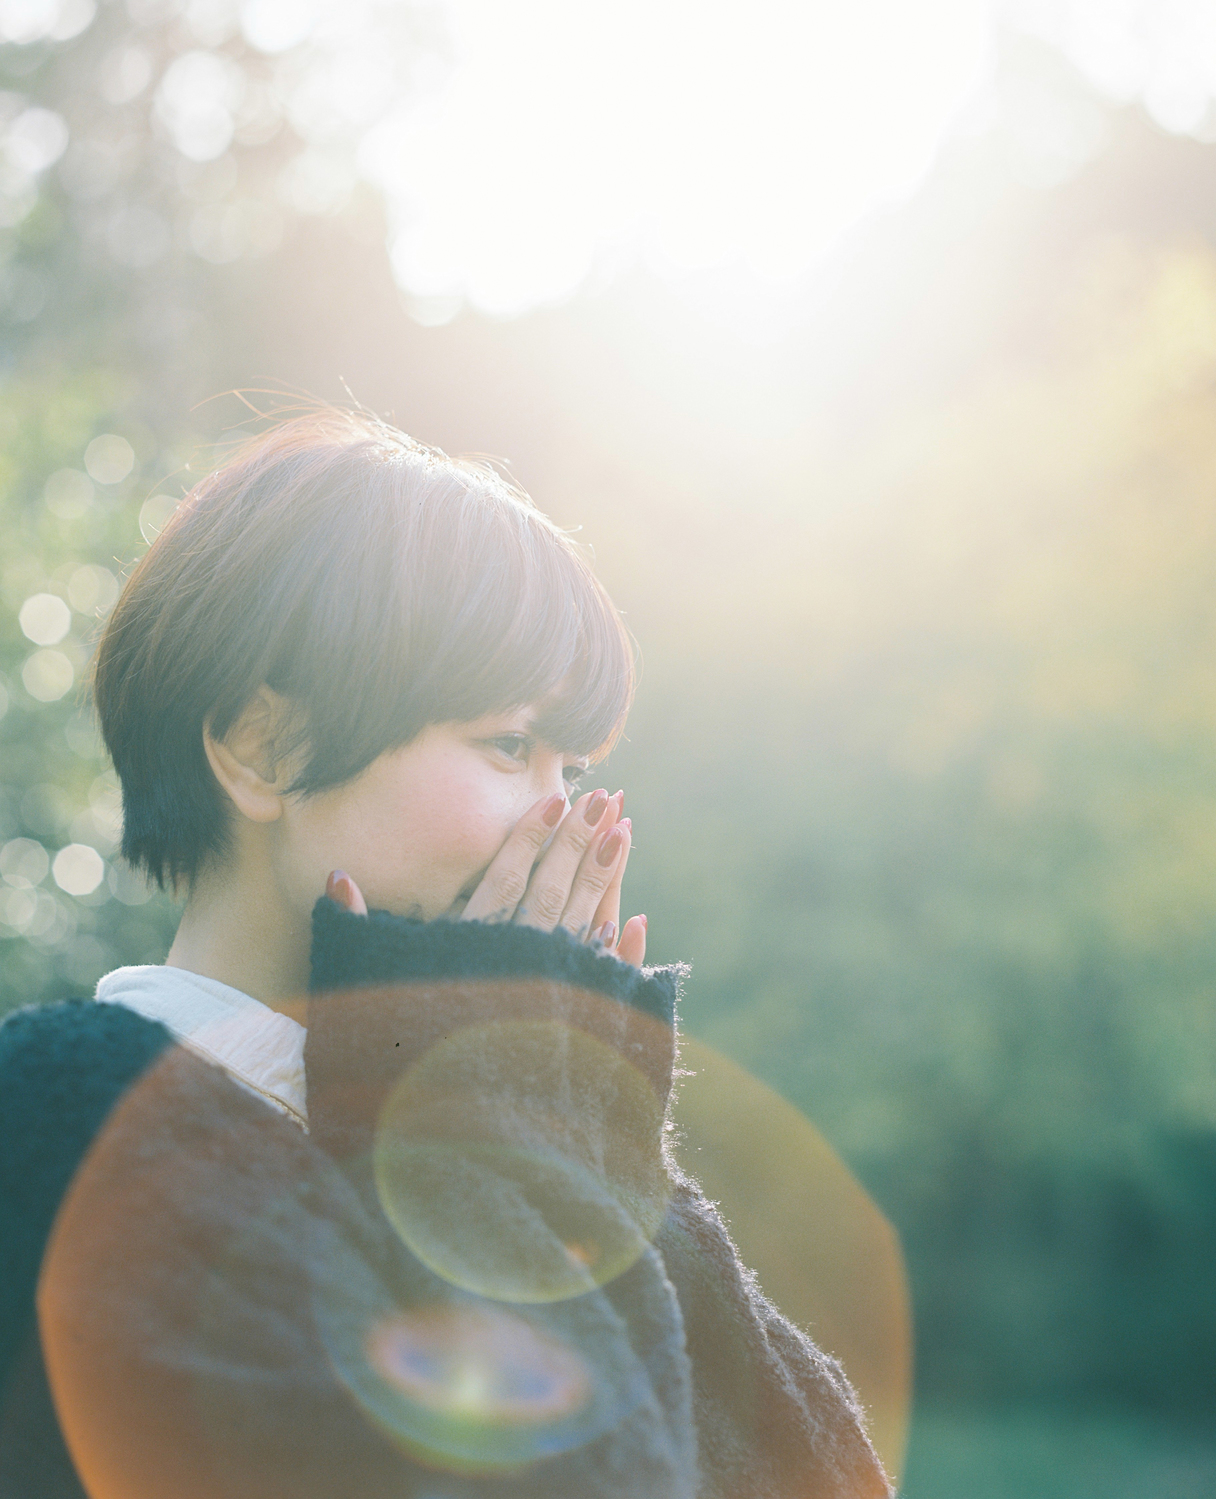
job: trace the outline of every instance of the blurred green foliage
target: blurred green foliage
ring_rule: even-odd
[[[1191,1421],[1216,1408],[1216,677],[1216,445],[1216,255],[1196,244],[1153,253],[1118,243],[1088,254],[1065,293],[1069,310],[1049,358],[998,372],[945,407],[924,408],[847,466],[825,448],[816,489],[767,532],[702,511],[687,564],[677,576],[651,577],[628,602],[649,661],[628,743],[613,760],[639,830],[630,897],[652,916],[660,957],[697,953],[685,1024],[796,1100],[846,1155],[900,1229],[910,1261],[918,1332],[918,1396],[925,1401],[1116,1401]]]
[[[1216,1485],[1216,1452],[1209,1441],[1168,1431],[1133,1414],[1106,1411],[1080,1414],[1066,1408],[1020,1407],[997,1411],[975,1406],[954,1412],[928,1415],[915,1426],[903,1492],[907,1499],[967,1499],[978,1494],[993,1499],[1147,1499],[1206,1499]]]
[[[129,564],[143,548],[140,515],[150,532],[174,497],[149,495],[148,475],[164,468],[165,452],[130,417],[121,378],[109,369],[10,379],[0,394],[0,530],[5,538],[0,573],[0,683],[5,711],[0,719],[0,1010],[41,998],[89,991],[99,975],[121,962],[161,960],[172,928],[172,910],[113,860],[120,829],[120,795],[97,734],[85,686],[92,643]],[[79,854],[93,848],[99,861]]]

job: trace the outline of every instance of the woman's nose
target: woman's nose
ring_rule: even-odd
[[[565,773],[565,762],[561,757],[553,756],[549,763],[538,767],[538,779],[535,793],[537,797],[548,796],[558,793],[563,794],[569,804],[569,787]]]

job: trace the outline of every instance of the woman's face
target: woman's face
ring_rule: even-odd
[[[432,725],[402,749],[383,753],[353,781],[308,797],[294,797],[285,805],[276,850],[279,880],[292,904],[309,911],[333,869],[341,869],[352,876],[370,906],[428,920],[460,908],[520,817],[539,800],[576,785],[587,762],[544,745],[532,732],[534,709],[527,708],[463,723]]]

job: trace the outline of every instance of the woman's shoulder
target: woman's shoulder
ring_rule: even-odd
[[[103,1121],[131,1083],[173,1042],[166,1028],[118,1005],[85,1000],[67,1000],[20,1008],[0,1021],[0,1382],[32,1312],[34,1288],[45,1244],[63,1193]]]
[[[90,1137],[119,1096],[173,1040],[166,1028],[118,1004],[100,1004],[92,1000],[71,999],[20,1008],[0,1021],[0,1141],[7,1156],[18,1138],[36,1145],[40,1134],[48,1149],[70,1138],[76,1141]]]
[[[90,999],[69,999],[20,1007],[0,1019],[0,1065],[8,1081],[17,1084],[22,1078],[34,1082],[65,1067],[103,1073],[117,1069],[126,1071],[133,1065],[147,1065],[171,1038],[164,1026],[148,1020],[120,1004],[102,1004]]]

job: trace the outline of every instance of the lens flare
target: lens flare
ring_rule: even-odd
[[[680,1127],[678,1157],[718,1205],[745,1261],[756,1273],[765,1292],[793,1322],[808,1329],[820,1345],[840,1359],[867,1412],[870,1434],[889,1473],[897,1479],[904,1464],[912,1393],[912,1329],[910,1296],[902,1250],[895,1230],[837,1154],[801,1112],[737,1064],[694,1037],[681,1038],[681,1059],[686,1071],[674,1114]]]
[[[590,1382],[587,1367],[574,1350],[539,1332],[517,1316],[489,1308],[457,1307],[399,1314],[372,1328],[365,1345],[371,1365],[421,1408],[439,1415],[503,1426],[525,1426],[574,1414],[588,1403]]]
[[[508,1308],[453,1290],[395,1244],[398,1252],[373,1268],[366,1253],[352,1257],[336,1239],[329,1250],[312,1257],[311,1314],[332,1370],[369,1422],[406,1455],[430,1468],[469,1474],[511,1473],[547,1457],[577,1451],[616,1427],[651,1396],[650,1377],[633,1344],[633,1331],[603,1290],[562,1302]]]
[[[431,1270],[453,1285],[505,1303],[543,1303],[575,1297],[613,1281],[638,1260],[661,1222],[670,1190],[660,1151],[664,1107],[648,1079],[609,1044],[561,1021],[507,1021],[466,1027],[432,1047],[391,1091],[382,1108],[373,1146],[373,1173],[382,1208],[406,1245]]]
[[[466,1302],[417,1308],[389,1308],[370,1318],[351,1317],[349,1307],[318,1307],[319,1321],[337,1373],[375,1424],[410,1455],[428,1467],[469,1474],[507,1473],[549,1456],[585,1445],[621,1418],[621,1402],[598,1377],[590,1361],[569,1340],[499,1307]]]

